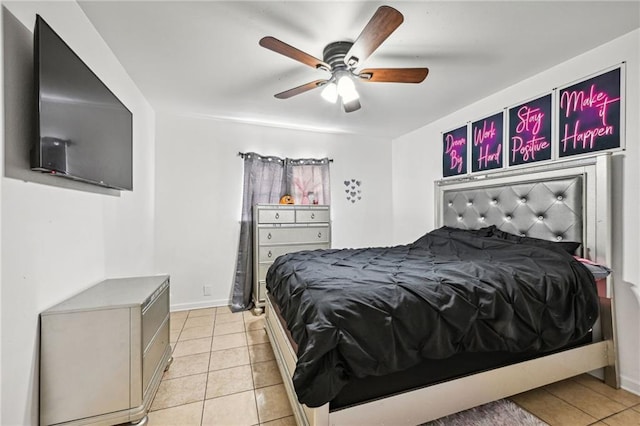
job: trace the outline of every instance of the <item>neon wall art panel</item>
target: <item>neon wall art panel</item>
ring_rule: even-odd
[[[621,66],[612,70],[564,88],[560,89],[558,93],[559,111],[559,157],[563,157],[617,148],[621,148],[621,115],[622,109]]]
[[[476,121],[472,123],[472,131],[471,135],[472,139],[471,154],[472,172],[476,172],[501,168],[503,167],[503,159],[504,113],[501,112],[486,118]]]
[[[526,164],[539,161],[550,160],[552,156],[552,148],[551,144],[552,136],[552,95],[548,94],[509,109],[508,163],[509,166]]]
[[[443,177],[447,177],[461,175],[467,173],[467,126],[465,126],[443,133]]]

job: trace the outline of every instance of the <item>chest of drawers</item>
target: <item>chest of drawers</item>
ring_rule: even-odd
[[[331,248],[330,211],[329,206],[323,205],[294,205],[256,204],[254,208],[254,276],[253,299],[256,310],[261,311],[265,304],[266,290],[266,274],[273,261],[279,256],[296,251],[322,249]]]
[[[169,275],[108,279],[40,313],[40,425],[99,425],[144,422],[171,356],[170,337],[170,290]]]

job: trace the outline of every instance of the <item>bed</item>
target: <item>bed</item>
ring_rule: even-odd
[[[331,250],[294,253],[276,260],[267,277],[266,327],[298,425],[367,424],[413,425],[596,369],[612,387],[618,387],[611,282],[610,277],[596,285],[590,273],[568,253],[576,248],[558,249],[569,242],[581,242],[580,255],[604,264],[610,263],[608,155],[498,173],[470,179],[435,182],[437,228],[410,245],[362,250]],[[429,263],[429,282],[438,284],[427,289],[419,283],[425,273],[415,270],[421,263]],[[538,286],[527,287],[524,283],[538,280]],[[460,322],[462,317],[474,317],[472,322]],[[340,290],[349,282],[349,293]]]

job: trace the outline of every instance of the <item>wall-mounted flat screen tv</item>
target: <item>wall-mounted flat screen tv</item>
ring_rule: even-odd
[[[31,153],[31,169],[120,190],[133,190],[132,163],[132,114],[125,106],[69,47],[41,17],[37,15],[34,37],[35,81],[37,101],[37,137]]]

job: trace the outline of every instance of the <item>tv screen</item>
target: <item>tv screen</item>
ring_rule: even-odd
[[[132,114],[41,17],[37,15],[34,36],[35,82],[36,87],[38,135],[32,150],[31,169],[121,190],[132,190]]]

